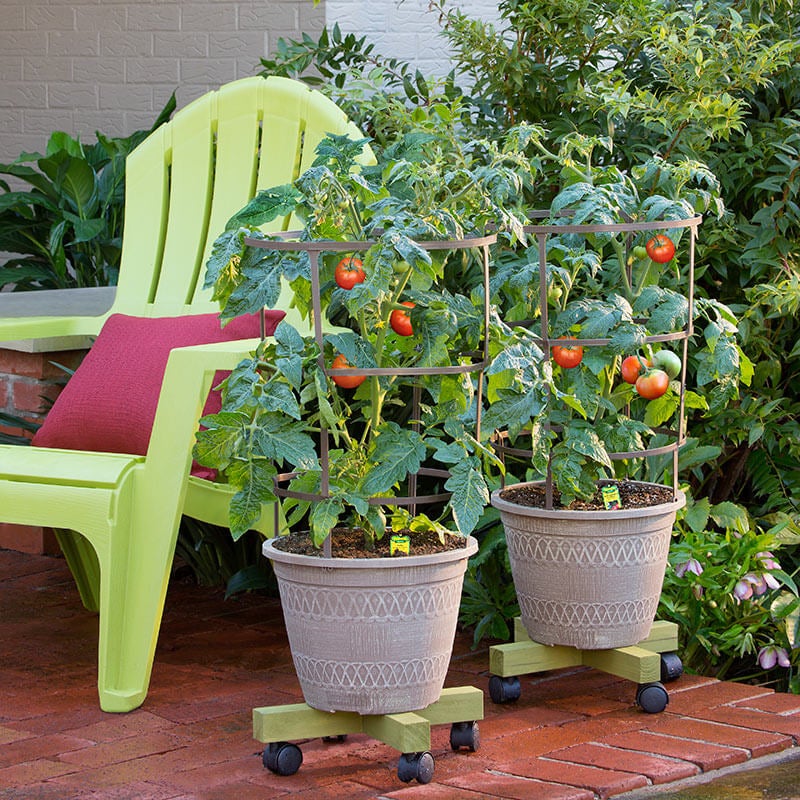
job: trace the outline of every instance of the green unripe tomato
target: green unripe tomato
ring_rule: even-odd
[[[660,350],[654,354],[653,359],[654,366],[665,371],[671,380],[675,379],[680,373],[682,365],[680,357],[674,353],[668,350]]]
[[[642,260],[648,257],[647,251],[644,246],[638,245],[633,248],[633,253],[634,257],[638,260]]]

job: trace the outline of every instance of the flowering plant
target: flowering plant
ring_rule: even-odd
[[[712,505],[706,500],[690,501],[678,517],[677,528],[678,538],[672,543],[661,603],[661,612],[680,625],[682,659],[688,667],[702,674],[715,674],[720,678],[753,678],[754,669],[786,686],[800,689],[800,681],[794,672],[800,664],[800,599],[795,578],[780,567],[780,551],[786,547],[800,542],[800,532],[792,532],[785,521],[766,531],[758,529],[744,509],[729,502]]]

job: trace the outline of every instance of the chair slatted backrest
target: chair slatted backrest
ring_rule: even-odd
[[[275,77],[237,80],[189,104],[150,136],[128,158],[126,177],[126,209],[123,256],[114,311],[149,316],[168,316],[218,310],[210,301],[210,293],[202,288],[206,262],[215,238],[221,233],[228,219],[261,189],[293,181],[313,161],[317,144],[327,133],[362,135],[332,100],[296,81]],[[288,217],[273,224],[272,229],[288,229],[292,221]]]

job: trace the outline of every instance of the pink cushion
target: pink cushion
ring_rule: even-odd
[[[92,347],[57,399],[32,441],[34,446],[142,455],[146,453],[154,421],[159,394],[170,351],[178,347],[258,337],[260,333],[259,315],[250,315],[237,318],[221,329],[218,314],[209,314],[167,318],[146,318],[115,314],[108,318]],[[278,311],[266,311],[266,333],[270,336],[285,313]],[[203,414],[218,412],[221,404],[219,392],[211,391]],[[195,465],[192,471],[201,477],[212,477],[214,472]],[[223,373],[217,373],[214,386],[223,378]]]

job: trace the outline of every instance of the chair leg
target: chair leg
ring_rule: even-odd
[[[141,705],[147,695],[166,593],[174,555],[177,524],[172,532],[162,525],[143,537],[141,527],[132,541],[126,529],[119,527],[113,531],[101,576],[101,598],[98,660],[98,687],[101,709],[111,712],[128,712]]]
[[[64,529],[54,529],[56,538],[75,581],[82,602],[85,608],[92,612],[98,612],[100,607],[100,567],[94,548],[88,540],[78,532]]]

